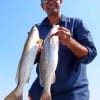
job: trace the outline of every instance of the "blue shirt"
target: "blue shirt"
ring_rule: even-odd
[[[81,20],[77,18],[69,18],[62,15],[61,18],[58,23],[60,26],[68,28],[70,30],[71,34],[72,37],[81,44],[85,46],[88,50],[89,52],[87,56],[82,58],[83,59],[77,59],[77,57],[73,54],[71,50],[65,46],[61,44],[59,44],[59,50],[58,57],[59,55],[58,63],[56,71],[56,82],[51,86],[51,90],[52,98],[54,100],[88,100],[89,96],[88,87],[88,82],[86,72],[86,65],[92,61],[95,57],[97,54],[96,49],[93,42],[90,32],[85,26]],[[37,78],[33,84],[32,85],[29,91],[29,96],[30,94],[33,98],[33,100],[39,100],[42,90],[42,88],[39,83],[38,69],[38,65],[37,68]],[[39,31],[40,38],[45,39],[45,38],[49,32],[51,30],[52,26],[48,19],[49,18],[45,18],[41,23],[35,25],[38,27]]]

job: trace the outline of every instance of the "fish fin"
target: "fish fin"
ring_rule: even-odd
[[[56,77],[55,72],[52,77],[52,84],[55,83],[56,79]]]
[[[43,85],[44,87],[43,82],[41,78],[41,74],[39,77],[40,84],[43,88]]]
[[[15,81],[17,85],[18,83],[19,74],[20,64],[20,60],[19,62],[16,75],[15,77]]]

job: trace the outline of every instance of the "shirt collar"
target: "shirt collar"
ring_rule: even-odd
[[[45,26],[44,25],[48,26],[52,26],[48,18],[46,17],[41,23],[41,25]],[[62,14],[60,19],[58,23],[59,25],[65,22],[66,18],[66,17]]]

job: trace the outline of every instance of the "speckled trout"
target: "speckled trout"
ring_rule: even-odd
[[[35,25],[32,29],[32,30],[28,36],[28,37],[24,46],[24,47],[21,58],[19,62],[17,73],[16,78],[17,82],[17,86],[16,87],[4,100],[23,100],[22,96],[23,92],[23,90],[25,83],[27,83],[30,77],[30,75],[32,68],[33,65],[36,57],[39,45],[38,43],[40,39],[39,37],[39,33],[37,28]]]
[[[55,81],[55,71],[57,67],[58,61],[58,56],[59,44],[59,40],[57,35],[52,35],[54,34],[58,31],[59,30],[57,30],[59,26],[58,25],[54,25],[50,32],[45,39],[43,44],[43,48],[41,52],[39,66],[40,83],[40,84],[43,88],[43,91],[41,95],[40,100],[49,100],[53,99],[51,97],[50,87],[51,89],[51,83],[52,85]]]

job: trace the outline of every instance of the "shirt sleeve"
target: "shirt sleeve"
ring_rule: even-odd
[[[74,21],[74,31],[75,39],[81,44],[85,46],[88,50],[88,55],[79,60],[79,62],[86,64],[90,63],[96,56],[97,55],[97,51],[95,45],[94,45],[92,37],[89,30],[88,30],[86,26],[82,21],[83,20],[77,19]]]

